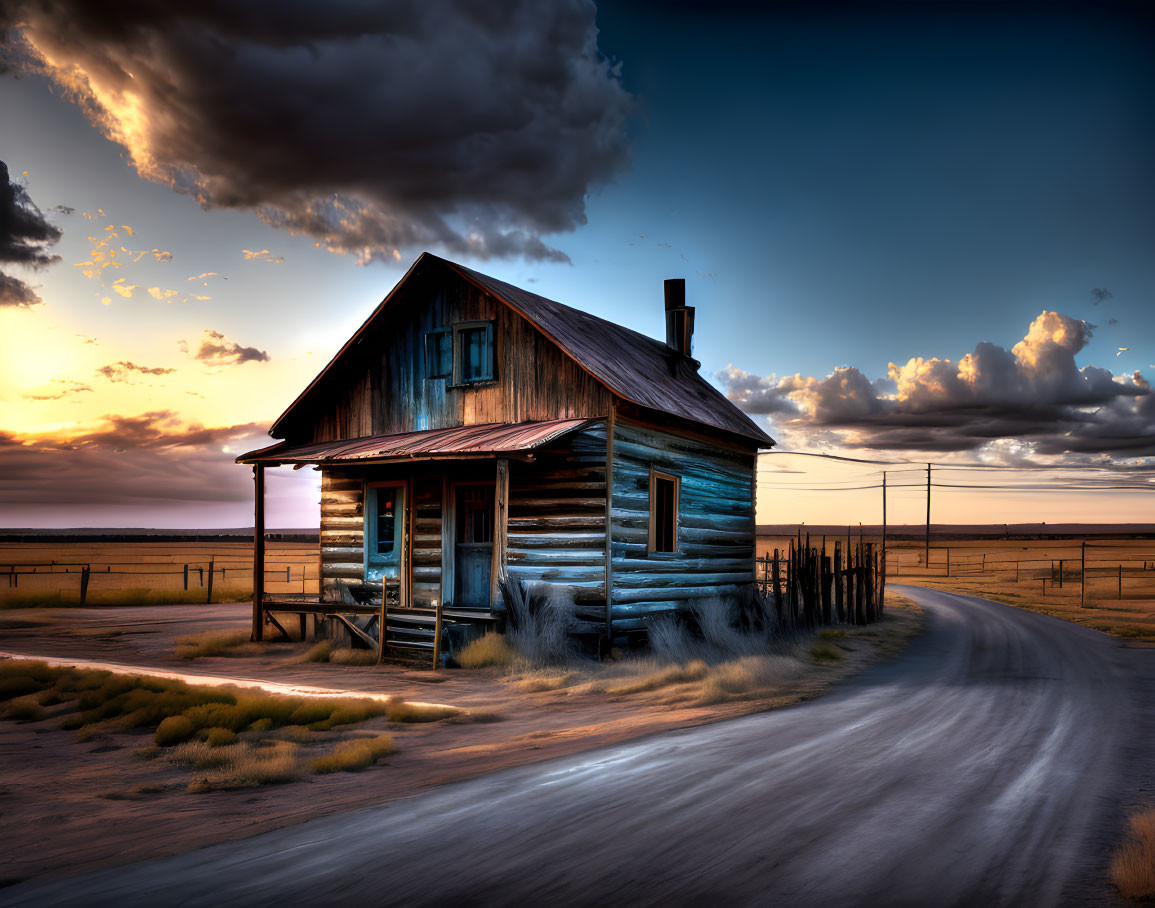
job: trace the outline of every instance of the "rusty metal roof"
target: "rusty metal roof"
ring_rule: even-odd
[[[595,421],[583,417],[513,424],[485,424],[308,444],[294,444],[283,442],[237,457],[237,463],[293,464],[374,463],[399,460],[480,457],[531,451]]]
[[[775,442],[743,412],[699,374],[697,362],[649,336],[445,260],[439,260],[464,277],[505,302],[534,324],[578,363],[620,397],[646,407],[727,431],[756,441],[767,447]],[[423,257],[438,258],[426,252]]]

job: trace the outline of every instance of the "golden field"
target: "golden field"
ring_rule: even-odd
[[[209,601],[210,570],[212,574],[212,602],[242,601],[252,596],[252,544],[245,542],[166,542],[0,542],[0,608],[42,605],[78,605],[84,566],[90,568],[86,601],[91,604],[118,604]],[[271,593],[316,593],[319,564],[316,542],[267,542],[266,547],[266,590]]]

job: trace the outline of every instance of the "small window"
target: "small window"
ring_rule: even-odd
[[[452,373],[452,333],[448,328],[429,332],[425,335],[425,357],[426,377],[431,379],[451,377]]]
[[[677,552],[677,531],[680,478],[651,469],[650,484],[650,501],[649,552]]]
[[[493,323],[485,323],[468,323],[457,327],[459,360],[457,374],[457,383],[464,384],[492,380],[494,376]]]

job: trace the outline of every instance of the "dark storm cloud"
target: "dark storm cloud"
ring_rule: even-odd
[[[270,359],[267,353],[254,347],[244,346],[227,340],[222,333],[207,328],[204,332],[206,336],[194,358],[217,366],[242,364],[246,362],[266,362]]]
[[[47,248],[59,241],[62,232],[46,220],[22,186],[9,180],[8,166],[0,160],[0,263],[11,263],[34,268],[44,267],[58,261],[60,256],[48,253]],[[0,307],[27,307],[39,304],[41,300],[27,283],[0,271]]]
[[[184,424],[172,411],[156,411],[133,416],[109,416],[102,427],[79,436],[27,439],[0,431],[0,500],[6,508],[42,508],[60,505],[75,509],[93,505],[146,505],[241,501],[251,497],[251,477],[233,463],[235,455],[221,449],[230,444],[241,450],[267,443],[264,429],[254,424],[210,428]]]
[[[310,234],[330,249],[372,257],[399,257],[395,250],[435,245],[466,255],[565,259],[539,238],[584,224],[586,193],[621,170],[626,158],[625,120],[634,105],[615,69],[596,49],[595,6],[588,0],[531,1],[413,0],[368,4],[346,0],[327,3],[203,0],[157,4],[100,4],[70,0],[8,0],[0,16],[25,42],[12,57],[39,60],[109,137],[125,145],[140,173],[191,195],[206,207],[250,208],[274,226]]]
[[[969,451],[1006,439],[1029,443],[1037,453],[1050,455],[1102,453],[1125,457],[1155,455],[1155,396],[1141,373],[1116,377],[1108,370],[1093,366],[1077,367],[1075,357],[1090,341],[1093,326],[1054,312],[1043,312],[1032,324],[1025,338],[1010,351],[985,341],[959,360],[912,358],[902,367],[891,362],[887,381],[872,382],[855,367],[841,367],[823,379],[798,375],[759,377],[731,366],[717,375],[732,400],[748,412],[773,417],[777,428],[802,440],[820,436],[833,443],[873,449],[920,451]]]

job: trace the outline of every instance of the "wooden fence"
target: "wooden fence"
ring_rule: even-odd
[[[825,536],[820,547],[812,546],[808,535],[791,541],[786,551],[777,549],[756,560],[756,580],[760,593],[771,598],[781,628],[808,628],[838,624],[866,625],[879,619],[883,613],[885,589],[885,574],[880,568],[880,551],[873,543],[847,540],[845,550],[841,541],[834,542],[832,552],[828,554]]]

